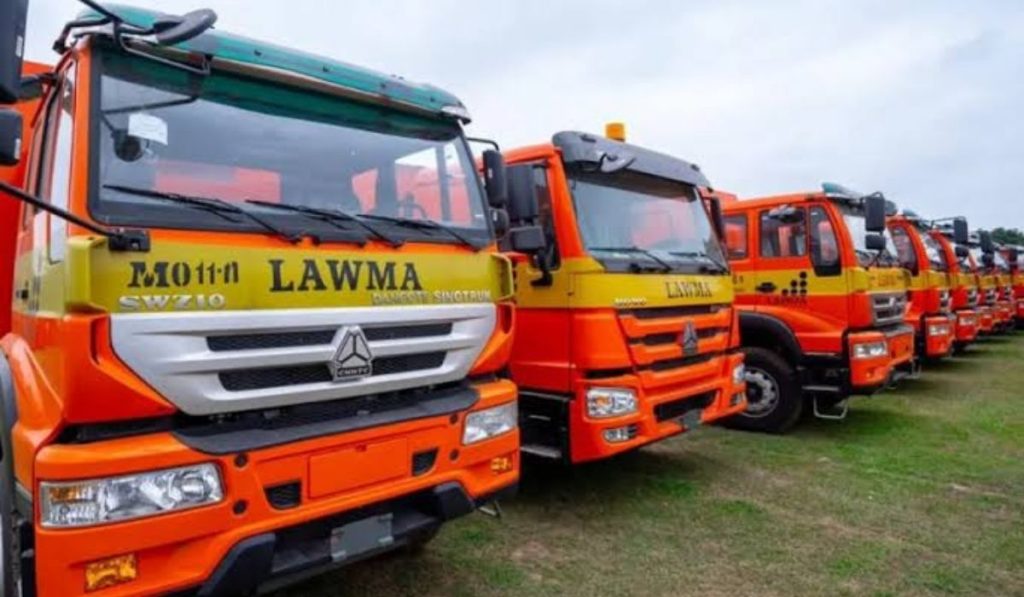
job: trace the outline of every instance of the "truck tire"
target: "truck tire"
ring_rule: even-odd
[[[21,585],[15,562],[17,555],[17,545],[15,536],[14,511],[14,484],[4,465],[0,470],[0,595],[7,597],[18,597],[22,595]]]
[[[728,419],[727,424],[731,427],[745,430],[775,433],[783,433],[789,430],[799,419],[804,408],[804,402],[794,368],[788,364],[784,358],[770,350],[758,347],[744,347],[748,406],[747,410]]]

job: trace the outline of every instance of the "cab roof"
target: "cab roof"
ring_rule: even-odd
[[[404,107],[438,116],[469,122],[469,115],[461,101],[455,96],[432,85],[412,82],[395,75],[388,75],[336,60],[217,30],[212,28],[197,37],[171,46],[184,51],[201,53],[220,59],[300,75],[351,91],[378,103],[394,103],[399,108]],[[116,14],[128,23],[147,28],[164,13],[125,5],[103,4],[104,8]],[[85,10],[79,18],[94,18],[102,16],[93,10]]]

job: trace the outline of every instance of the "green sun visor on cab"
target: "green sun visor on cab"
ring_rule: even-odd
[[[199,53],[214,57],[214,66],[217,60],[227,61],[286,72],[307,77],[366,96],[368,100],[391,105],[399,109],[405,108],[454,120],[469,121],[469,114],[459,99],[452,94],[430,85],[411,82],[393,75],[387,75],[339,61],[212,29],[196,37],[171,46],[180,50]],[[122,5],[104,4],[104,8],[116,14],[128,23],[142,27],[148,27],[163,14],[158,12]],[[79,18],[98,18],[99,14],[90,9],[80,14]]]

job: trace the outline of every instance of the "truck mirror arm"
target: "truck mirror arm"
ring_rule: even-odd
[[[112,251],[129,251],[148,252],[150,248],[150,240],[148,231],[135,229],[123,229],[107,230],[61,208],[56,207],[7,183],[0,181],[0,191],[37,208],[79,226],[108,239],[109,246]]]

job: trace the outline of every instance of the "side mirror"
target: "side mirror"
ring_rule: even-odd
[[[28,0],[4,0],[0,5],[0,103],[8,104],[16,102],[20,97],[23,55],[25,42],[25,35]]]
[[[513,228],[509,230],[509,244],[513,251],[529,254],[535,254],[545,249],[547,245],[544,233],[540,226],[532,225]]]
[[[865,228],[868,233],[881,233],[885,231],[886,227],[887,202],[882,194],[878,193],[864,197],[865,219]]]
[[[986,268],[990,268],[994,266],[995,260],[993,254],[989,253],[982,253],[982,263]]]
[[[484,183],[489,205],[495,208],[503,208],[507,204],[508,196],[507,169],[503,157],[499,152],[492,150],[486,150],[482,154]]]
[[[20,161],[22,146],[22,116],[18,111],[11,109],[0,110],[0,165],[7,166],[15,165]]]
[[[869,232],[865,238],[865,246],[868,251],[883,251],[886,247],[886,243],[882,234],[875,232]]]
[[[716,197],[711,197],[708,201],[709,210],[712,223],[717,237],[721,242],[725,243],[725,228],[723,215],[720,198]]]
[[[512,223],[517,225],[533,223],[539,215],[539,204],[536,187],[534,180],[534,168],[530,165],[518,165],[507,168],[508,208],[509,215]]]
[[[987,255],[994,253],[995,249],[990,232],[986,231],[979,231],[979,241],[982,252]]]
[[[965,258],[969,256],[969,250],[966,246],[957,244],[954,248],[955,255],[959,258]]]
[[[165,46],[172,45],[192,39],[200,35],[213,26],[217,19],[217,15],[212,9],[200,9],[192,11],[180,16],[168,15],[158,18],[152,25],[155,38],[158,44]]]
[[[967,218],[958,217],[953,220],[953,242],[957,244],[967,244],[969,239],[969,232]]]

